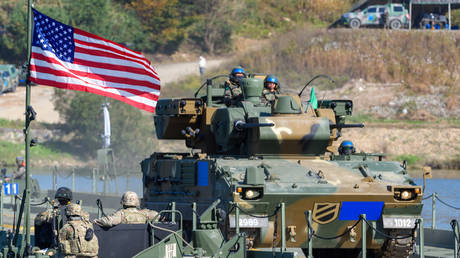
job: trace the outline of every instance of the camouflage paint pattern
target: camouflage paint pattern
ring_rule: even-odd
[[[377,229],[388,232],[383,226],[382,217],[388,215],[420,217],[423,197],[420,186],[416,186],[403,166],[396,162],[381,161],[380,155],[362,153],[348,156],[336,156],[337,149],[332,146],[345,124],[345,117],[352,115],[353,102],[346,100],[321,100],[318,109],[312,109],[308,102],[301,102],[298,96],[281,95],[270,108],[254,100],[244,100],[231,107],[219,104],[219,96],[212,96],[213,102],[208,107],[202,99],[160,100],[155,119],[155,126],[166,138],[185,139],[187,146],[200,149],[203,153],[155,153],[141,163],[144,183],[144,205],[150,209],[159,210],[167,209],[172,201],[185,218],[192,218],[191,203],[196,201],[199,214],[217,199],[221,200],[219,206],[227,216],[221,224],[224,234],[231,236],[236,231],[229,223],[236,210],[231,203],[236,203],[246,213],[262,216],[271,215],[282,201],[286,206],[286,228],[282,229],[279,221],[275,224],[275,217],[268,218],[266,226],[240,228],[249,235],[251,247],[271,247],[274,239],[275,225],[277,223],[277,241],[279,242],[282,230],[286,231],[288,247],[307,247],[308,238],[305,211],[313,211],[313,228],[318,235],[329,237],[343,233],[357,221],[339,219],[343,202],[384,202],[378,220],[371,221]],[[361,244],[360,225],[336,240],[313,239],[313,248],[359,248]],[[381,249],[387,239],[370,230],[367,235],[368,248]],[[400,197],[403,191],[410,193],[411,198],[404,200]],[[182,103],[183,110],[174,109],[174,103]],[[182,128],[170,126],[169,121],[176,125],[182,123]],[[246,196],[257,196],[251,199]]]

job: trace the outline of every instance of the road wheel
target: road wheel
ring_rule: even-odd
[[[358,29],[360,27],[361,23],[359,19],[354,18],[354,20],[353,18],[350,22],[350,28],[354,29]]]
[[[401,21],[397,20],[392,20],[390,23],[390,27],[391,29],[395,29],[396,30],[401,29],[402,25]]]

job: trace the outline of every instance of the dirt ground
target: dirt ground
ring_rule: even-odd
[[[57,123],[60,121],[58,113],[54,109],[52,102],[52,100],[54,89],[53,87],[43,86],[33,86],[31,89],[31,105],[37,113],[37,121],[41,122],[52,123]],[[25,113],[25,87],[18,87],[16,91],[11,93],[6,93],[0,96],[0,118],[11,120],[25,120],[24,111]]]
[[[369,114],[375,117],[388,118],[402,118],[410,116],[430,121],[434,119],[438,121],[422,125],[406,123],[385,124],[369,123],[362,129],[344,129],[342,138],[338,140],[337,145],[344,139],[352,140],[355,144],[357,151],[386,153],[393,158],[402,155],[415,155],[420,163],[434,164],[445,163],[460,159],[460,126],[453,126],[442,120],[455,118],[457,111],[447,110],[443,101],[442,92],[435,89],[426,96],[411,96],[404,93],[400,84],[390,84],[386,85],[366,83],[360,80],[350,82],[341,88],[329,91],[317,89],[317,99],[338,99],[345,98],[354,100],[354,113]],[[54,109],[52,102],[54,88],[45,86],[32,86],[32,93],[31,103],[38,114],[37,120],[41,122],[54,123],[61,122],[58,114]],[[25,92],[25,87],[19,87],[16,92],[0,95],[0,118],[12,120],[24,120]],[[172,64],[165,64],[157,66],[163,85],[181,78],[186,75],[198,73],[198,67],[196,62],[183,62]],[[224,59],[208,61],[208,67],[220,66]],[[415,107],[408,104],[406,103],[415,103]]]
[[[51,87],[38,85],[31,88],[31,104],[37,113],[37,122],[55,123],[62,122],[59,117],[59,114],[54,110],[53,101],[53,93],[55,88]],[[0,96],[0,118],[11,120],[24,120],[25,102],[25,87],[18,87],[16,92],[6,93]],[[180,62],[182,63],[161,64],[156,67],[161,79],[162,86],[164,87],[169,83],[183,78],[188,75],[200,73],[199,72],[198,62]],[[222,58],[221,59],[207,60],[207,68],[217,67],[226,60]]]

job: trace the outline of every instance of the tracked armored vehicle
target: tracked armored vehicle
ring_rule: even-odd
[[[366,236],[368,252],[378,256],[395,257],[407,257],[413,245],[415,228],[422,209],[422,187],[416,186],[407,173],[405,165],[395,162],[383,161],[383,155],[362,153],[347,155],[337,155],[333,143],[339,139],[342,129],[363,126],[359,124],[346,124],[345,118],[352,115],[353,104],[351,100],[337,99],[319,101],[316,109],[309,101],[302,101],[299,95],[279,95],[273,105],[262,104],[260,98],[263,88],[263,80],[253,75],[240,81],[244,98],[233,106],[227,106],[224,94],[224,89],[209,79],[202,94],[197,93],[193,98],[159,99],[154,118],[157,137],[161,139],[182,139],[190,149],[190,153],[155,153],[141,163],[144,187],[143,200],[147,208],[158,210],[170,209],[179,210],[184,216],[184,229],[192,228],[192,216],[195,210],[199,215],[217,199],[221,201],[218,206],[221,228],[227,238],[243,231],[247,236],[246,245],[250,248],[267,248],[280,245],[281,236],[286,236],[288,247],[305,249],[310,246],[316,254],[327,253],[327,258],[337,254],[342,257],[359,253],[361,246],[361,227],[360,214],[366,214],[367,222],[376,230],[369,230]],[[235,216],[240,225],[235,225]]]

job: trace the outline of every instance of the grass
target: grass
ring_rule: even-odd
[[[383,83],[401,83],[405,89],[415,94],[430,93],[430,86],[443,86],[447,88],[446,100],[448,108],[455,107],[460,100],[459,88],[454,86],[460,83],[458,64],[460,60],[460,53],[458,49],[460,34],[456,33],[434,33],[430,31],[395,31],[376,29],[353,30],[347,29],[324,30],[301,25],[298,29],[275,38],[263,49],[254,51],[238,58],[236,62],[252,69],[277,74],[282,83],[290,88],[297,88],[314,75],[322,73],[328,74],[338,81],[338,86],[349,79],[363,79],[368,82]]]
[[[22,129],[24,126],[25,125],[23,121],[19,120],[9,120],[1,118],[0,119],[0,128],[9,128],[18,129]]]
[[[402,161],[406,160],[408,166],[413,167],[416,165],[418,165],[418,162],[422,160],[422,158],[416,155],[408,154],[406,155],[400,155],[395,157],[395,160]]]
[[[38,145],[30,148],[30,154],[33,159],[42,160],[40,159],[55,160],[61,160],[64,158],[68,159],[73,157],[69,153],[65,153],[49,147],[42,145]],[[20,143],[15,143],[4,141],[0,141],[0,156],[3,163],[13,163],[16,157],[25,155],[24,144]]]

